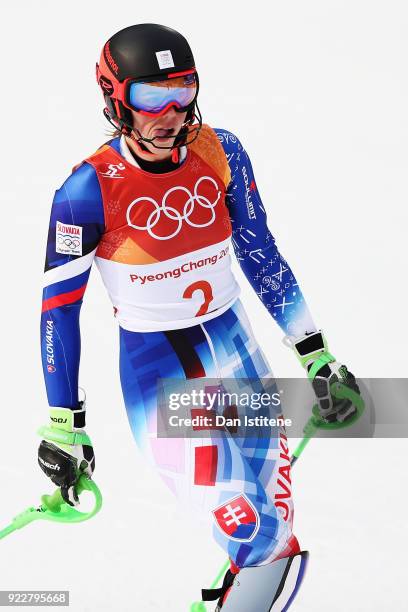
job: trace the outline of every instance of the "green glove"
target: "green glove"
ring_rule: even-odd
[[[78,495],[75,487],[81,474],[84,473],[91,477],[95,467],[95,458],[91,440],[85,432],[85,402],[80,402],[77,410],[61,407],[50,407],[50,425],[41,427],[38,431],[39,435],[43,437],[38,450],[38,462],[42,470],[57,486],[61,487],[61,493],[64,500],[69,504],[73,506],[79,503]]]
[[[341,382],[355,391],[360,393],[355,377],[345,366],[336,361],[335,357],[329,353],[327,343],[321,330],[293,339],[286,337],[302,365],[306,370],[318,400],[319,415],[327,422],[343,422],[352,418],[358,409],[347,399],[337,399],[330,393],[330,384],[337,382]]]

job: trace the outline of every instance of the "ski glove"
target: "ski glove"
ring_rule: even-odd
[[[357,409],[349,399],[338,399],[331,394],[330,387],[332,383],[340,382],[346,385],[358,393],[360,392],[355,378],[345,365],[341,365],[328,351],[326,340],[321,330],[290,340],[291,344],[300,362],[307,372],[318,400],[318,407],[320,415],[325,422],[343,422],[352,418]]]
[[[37,433],[43,437],[38,450],[38,462],[41,468],[54,484],[60,487],[63,499],[71,506],[77,505],[79,501],[75,486],[80,475],[84,472],[91,477],[95,467],[95,458],[91,440],[85,432],[85,402],[79,402],[79,410],[60,407],[50,407],[50,414],[51,424],[40,428]]]

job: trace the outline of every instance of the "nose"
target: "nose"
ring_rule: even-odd
[[[166,111],[159,113],[155,119],[155,124],[156,122],[160,123],[163,118],[167,118],[167,119],[172,121],[176,118],[177,114],[174,106],[170,106]]]
[[[176,111],[174,106],[172,106],[165,112],[165,116],[176,116]]]

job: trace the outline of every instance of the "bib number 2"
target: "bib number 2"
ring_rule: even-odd
[[[213,295],[212,288],[210,283],[206,281],[196,281],[190,285],[186,288],[183,294],[183,298],[187,299],[191,299],[195,291],[201,291],[203,294],[203,302],[200,307],[195,316],[200,316],[207,313],[209,305],[213,299]]]

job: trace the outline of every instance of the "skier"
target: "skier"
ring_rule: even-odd
[[[199,80],[191,48],[183,36],[170,28],[155,24],[139,24],[123,29],[111,37],[104,46],[95,72],[106,106],[103,113],[116,130],[111,139],[76,167],[53,198],[46,255],[41,328],[42,361],[51,419],[49,434],[39,445],[39,466],[61,489],[64,499],[73,506],[79,502],[75,487],[80,471],[92,476],[95,460],[91,439],[76,436],[85,433],[85,402],[77,395],[80,348],[79,314],[91,267],[94,260],[111,299],[120,330],[120,376],[129,423],[138,446],[182,503],[192,501],[201,507],[216,540],[229,554],[231,565],[220,589],[203,591],[204,600],[217,599],[222,612],[287,610],[301,583],[308,555],[300,546],[293,532],[293,507],[288,446],[284,428],[269,431],[271,435],[250,445],[224,431],[218,437],[182,439],[156,437],[157,379],[166,378],[185,380],[212,378],[220,380],[244,377],[259,380],[273,376],[253,333],[239,296],[239,287],[232,273],[229,247],[231,239],[238,262],[267,310],[291,342],[295,354],[308,372],[314,366],[314,386],[321,416],[327,421],[343,421],[353,416],[355,409],[348,401],[339,402],[330,395],[330,384],[337,379],[353,387],[355,377],[330,354],[322,331],[317,329],[290,266],[279,251],[269,228],[248,155],[237,137],[226,129],[215,129],[203,123],[197,103]]]

